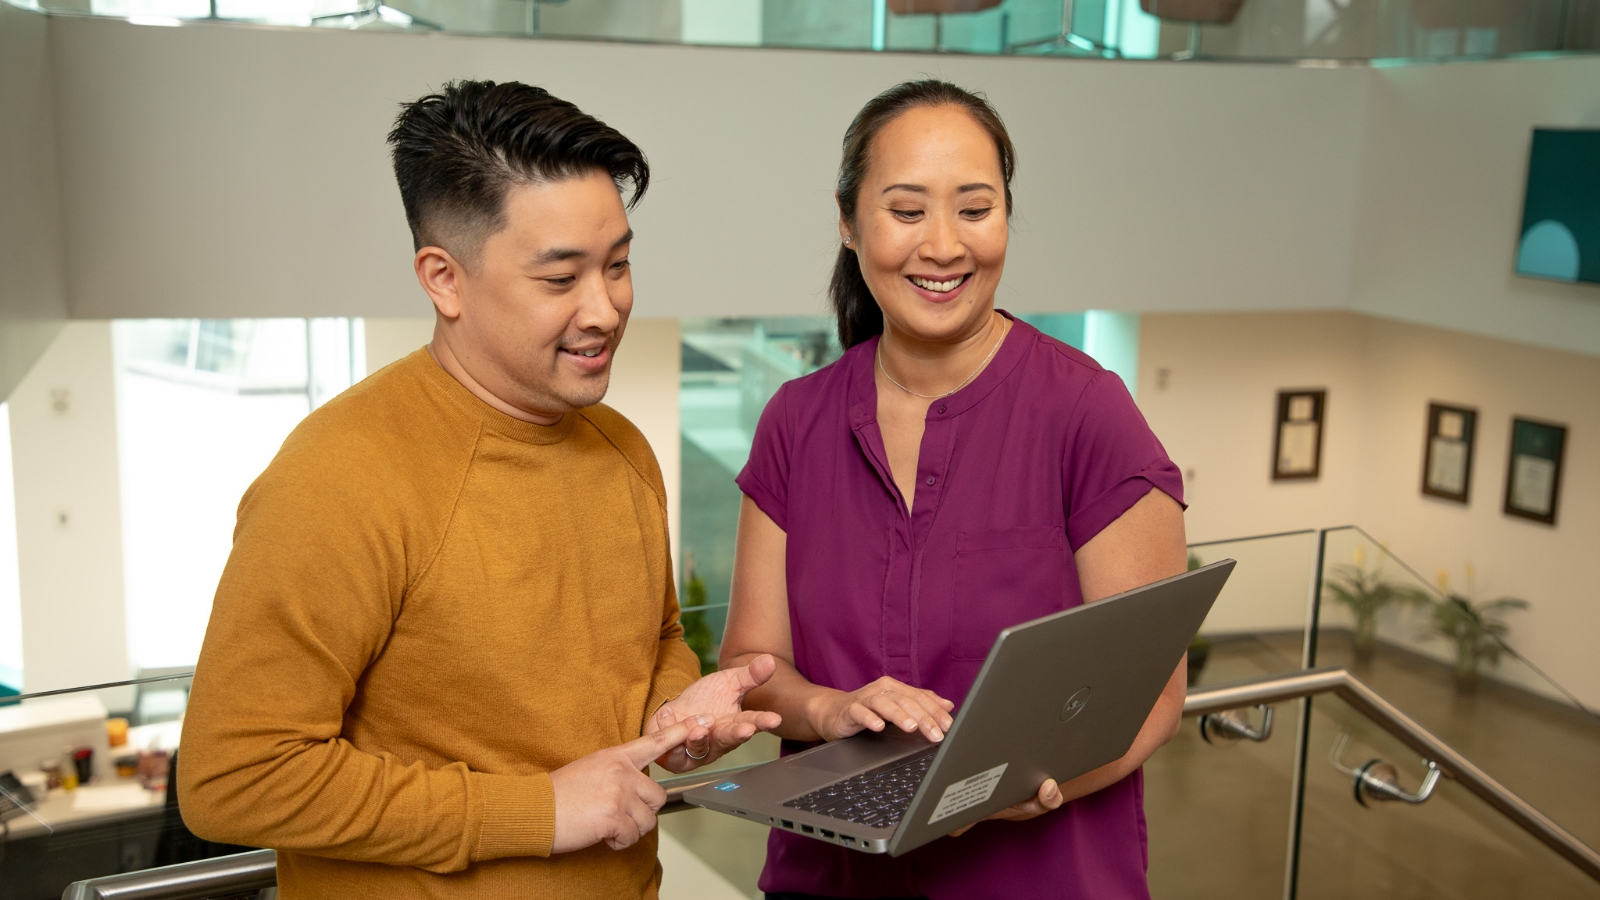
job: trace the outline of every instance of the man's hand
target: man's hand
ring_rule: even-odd
[[[980,821],[998,820],[1021,821],[1033,818],[1060,807],[1064,799],[1057,783],[1054,779],[1048,779],[1040,785],[1037,796],[1021,803],[989,815]],[[960,836],[972,828],[976,823],[972,823],[951,833],[951,837]]]
[[[635,740],[582,757],[550,773],[555,803],[555,828],[551,854],[582,849],[603,840],[615,850],[631,846],[656,826],[656,813],[666,802],[666,792],[642,771],[650,761],[687,740],[692,725],[680,723]]]
[[[950,712],[956,704],[930,691],[912,687],[889,676],[884,676],[853,692],[829,691],[811,714],[813,728],[825,740],[832,741],[855,734],[864,729],[880,732],[890,723],[906,732],[919,731],[930,741],[939,743],[953,722]]]
[[[772,730],[782,723],[778,713],[744,711],[741,704],[745,694],[772,678],[777,662],[769,655],[761,655],[744,666],[726,669],[703,677],[692,684],[679,696],[665,704],[643,729],[647,736],[681,723],[692,727],[688,736],[655,759],[657,764],[674,773],[682,773],[710,763],[749,740],[758,731]]]

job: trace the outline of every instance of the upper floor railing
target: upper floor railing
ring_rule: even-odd
[[[1493,58],[1533,54],[1596,52],[1600,47],[1600,0],[1147,0],[701,0],[3,0],[57,14],[118,16],[147,25],[210,21],[348,29],[445,32],[482,35],[867,51],[893,51],[1134,59],[1309,60],[1405,62]]]

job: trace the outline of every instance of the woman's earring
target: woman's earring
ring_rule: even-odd
[[[845,245],[849,245],[853,239],[849,236],[843,236],[843,242]]]

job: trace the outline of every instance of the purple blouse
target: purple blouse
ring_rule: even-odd
[[[918,460],[913,512],[909,516],[891,474],[876,418],[875,337],[851,349],[835,364],[782,386],[763,412],[739,486],[787,534],[786,571],[795,665],[813,683],[849,691],[886,674],[960,702],[1001,628],[1083,603],[1072,554],[1154,487],[1182,502],[1181,475],[1145,422],[1120,379],[1087,356],[1017,320],[993,361],[969,386],[930,405]],[[1026,822],[985,822],[958,839],[942,839],[899,858],[867,855],[781,831],[773,830],[760,888],[844,897],[1020,897],[1147,898],[1147,846],[1140,771],[1101,791]]]

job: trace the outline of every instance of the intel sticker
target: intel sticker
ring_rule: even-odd
[[[740,787],[739,783],[729,782],[725,782],[714,787],[715,790],[726,792],[730,792],[739,789]]]

